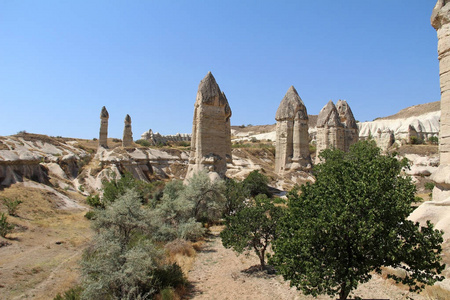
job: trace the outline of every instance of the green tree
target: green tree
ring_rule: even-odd
[[[279,227],[279,238],[273,242],[274,255],[271,261],[286,279],[306,293],[316,296],[320,294],[339,295],[339,299],[344,300],[357,285],[370,279],[372,270],[381,273],[381,266],[388,266],[407,270],[406,278],[391,277],[417,291],[443,278],[438,275],[445,267],[441,263],[442,232],[434,229],[429,222],[425,228],[407,219],[412,209],[411,204],[414,200],[415,187],[410,178],[403,175],[402,170],[408,163],[404,161],[399,161],[392,155],[382,156],[374,141],[364,141],[353,145],[348,153],[337,150],[324,150],[321,155],[325,162],[316,166],[315,171],[316,183],[302,186],[300,197],[295,190],[289,193],[289,208]]]
[[[269,181],[267,177],[259,172],[259,170],[253,170],[242,182],[244,189],[249,197],[254,197],[258,195],[259,194],[264,194],[268,196],[268,197],[272,197],[268,187],[268,181]]]
[[[225,216],[236,214],[237,212],[245,206],[246,194],[242,182],[237,182],[235,179],[227,178],[225,182],[225,197],[226,199],[224,211]]]
[[[234,215],[226,216],[226,227],[220,234],[224,247],[231,248],[239,253],[254,250],[260,260],[261,269],[265,269],[265,258],[267,249],[270,244],[276,237],[276,227],[283,213],[283,209],[279,206],[275,206],[269,198],[265,194],[261,194],[255,197],[254,202],[239,210]]]

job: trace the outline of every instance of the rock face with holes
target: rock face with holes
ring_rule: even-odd
[[[231,162],[231,128],[230,124],[231,110],[225,95],[220,89],[213,76],[210,71],[201,82],[200,82],[194,107],[194,113],[191,146],[191,150],[186,178],[189,179],[192,175],[201,170],[206,170],[209,174],[211,179],[220,178],[224,178],[227,168],[227,162]]]
[[[103,106],[101,112],[100,116],[101,122],[100,126],[99,139],[99,147],[107,148],[108,125],[109,114],[105,106]]]
[[[431,18],[431,25],[437,30],[438,44],[438,53],[440,77],[441,99],[440,133],[439,136],[439,145],[440,165],[438,170],[433,174],[432,178],[436,183],[436,187],[433,194],[433,200],[450,198],[450,1],[439,0],[434,7]]]
[[[308,116],[306,108],[302,100],[293,86],[291,86],[282,100],[275,116],[276,122],[276,143],[275,172],[281,175],[287,171],[303,170],[311,168],[311,159],[309,151]]]
[[[131,117],[127,114],[124,121],[124,127],[122,145],[124,147],[129,147],[131,146],[133,141],[131,123]]]

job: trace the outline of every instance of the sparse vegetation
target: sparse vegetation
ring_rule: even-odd
[[[11,216],[16,216],[17,214],[18,207],[22,202],[21,200],[15,199],[13,200],[9,198],[3,198],[2,200],[3,204],[7,207],[8,214]]]
[[[142,139],[138,139],[140,140],[136,140],[135,143],[140,145],[144,147],[150,147],[151,145],[151,144],[148,140]]]
[[[439,138],[437,136],[433,136],[429,138],[428,137],[428,142],[433,145],[438,145],[439,143]]]
[[[3,213],[0,213],[0,236],[5,238],[7,234],[8,234],[14,229],[14,225],[10,224],[7,220],[7,216]]]

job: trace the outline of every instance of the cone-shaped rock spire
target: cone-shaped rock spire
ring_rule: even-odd
[[[321,110],[318,116],[317,123],[317,127],[342,127],[340,120],[339,114],[334,104],[331,99]]]
[[[127,114],[124,121],[124,127],[122,145],[124,147],[129,147],[131,146],[133,141],[131,123],[131,117]]]
[[[349,105],[345,100],[338,100],[336,107],[340,116],[340,120],[344,127],[344,151],[349,151],[350,146],[358,142],[359,138],[359,130],[356,121]]]
[[[308,116],[306,108],[302,100],[293,86],[291,86],[283,98],[277,110],[275,118],[277,122],[276,129],[276,147],[275,172],[281,175],[285,171],[289,171],[310,168],[311,164],[309,149],[308,120]]]
[[[99,147],[102,147],[107,148],[108,125],[109,114],[105,106],[103,106],[101,112],[100,116],[101,122],[100,126],[99,139]]]
[[[194,110],[192,137],[188,171],[186,177],[188,179],[196,172],[203,169],[207,170],[210,174],[211,178],[219,177],[223,178],[227,169],[226,163],[231,161],[231,133],[230,118],[232,113],[225,95],[220,89],[212,73],[208,72],[199,85]]]

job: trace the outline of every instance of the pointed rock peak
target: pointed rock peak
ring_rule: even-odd
[[[342,125],[340,121],[339,114],[334,104],[331,99],[321,110],[318,116],[317,125],[317,127],[325,127],[326,125],[330,127],[335,127],[339,126],[341,127]]]
[[[103,106],[101,111],[100,118],[109,118],[109,114],[105,106]]]
[[[356,129],[357,127],[356,121],[348,103],[344,100],[339,100],[336,105],[339,114],[340,120],[345,126],[345,127],[350,128]]]
[[[125,118],[125,123],[131,123],[131,118],[128,113]]]
[[[223,107],[229,104],[224,94],[221,91],[214,77],[210,71],[201,81],[198,88],[197,97],[196,101],[200,104],[200,103],[208,105],[218,106]]]
[[[307,120],[308,118],[306,108],[302,100],[298,94],[294,86],[291,86],[286,93],[281,102],[276,113],[275,119],[278,121],[285,120],[293,120],[294,118],[303,119]]]

